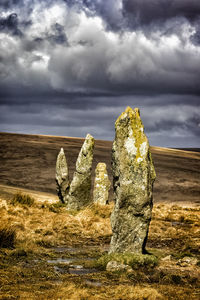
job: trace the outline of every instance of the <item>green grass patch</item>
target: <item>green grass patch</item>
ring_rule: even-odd
[[[107,205],[103,205],[93,204],[91,207],[91,208],[95,215],[97,215],[103,218],[109,218],[111,214],[112,211],[111,206]]]
[[[54,203],[50,205],[49,206],[49,211],[56,213],[59,213],[63,207],[66,207],[66,204],[65,203],[57,202],[58,203]]]
[[[22,205],[31,206],[33,205],[35,201],[34,198],[27,194],[17,193],[13,196],[13,199],[11,200],[11,204],[16,205],[20,204]]]
[[[136,269],[140,267],[152,268],[156,266],[158,263],[158,259],[156,256],[152,255],[144,254],[122,253],[111,253],[113,254],[108,254],[104,255],[97,260],[97,267],[104,270],[106,269],[106,265],[107,265],[109,261],[116,261],[122,264],[128,265],[132,267],[134,269]]]

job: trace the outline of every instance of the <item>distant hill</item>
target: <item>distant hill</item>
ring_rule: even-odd
[[[56,194],[55,175],[55,167],[57,155],[62,146],[65,152],[69,167],[70,173],[70,178],[72,179],[73,174],[77,157],[84,140],[80,138],[51,136],[0,133],[0,183],[3,184],[52,193]],[[188,201],[200,203],[200,153],[193,149],[189,151],[187,149],[172,149],[157,147],[151,147],[152,155],[154,161],[157,177],[154,187],[154,199],[156,202],[163,201],[171,202],[176,201]],[[96,140],[95,145],[93,168],[93,180],[95,167],[98,162],[106,162],[110,179],[112,178],[111,169],[111,155],[112,141]],[[111,192],[111,200],[112,198],[112,190]]]
[[[200,152],[200,148],[174,148],[177,149],[186,151],[199,152]]]

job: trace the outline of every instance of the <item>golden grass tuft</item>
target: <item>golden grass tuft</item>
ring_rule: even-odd
[[[0,248],[13,248],[15,244],[16,236],[16,231],[15,227],[6,220],[5,219],[1,219],[0,222]]]
[[[15,193],[12,200],[11,199],[11,204],[16,205],[20,204],[23,205],[31,206],[33,205],[35,201],[34,198],[27,194],[17,193]]]

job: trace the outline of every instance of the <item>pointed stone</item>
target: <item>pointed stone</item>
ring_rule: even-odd
[[[61,202],[63,203],[65,202],[64,199],[68,193],[69,189],[69,181],[68,168],[66,159],[65,154],[63,149],[62,147],[57,157],[56,166],[56,176],[57,190],[58,196]]]
[[[147,238],[153,203],[152,199],[153,183],[156,176],[151,156],[148,140],[144,132],[144,128],[140,116],[139,110],[128,107],[125,112],[120,115],[115,124],[115,139],[113,144],[112,153],[113,186],[114,188],[115,206],[111,216],[111,223],[113,234],[110,246],[110,253],[114,252],[125,253],[123,252],[141,253],[145,253],[145,246]]]
[[[108,203],[109,191],[111,183],[110,182],[107,171],[105,163],[98,163],[96,168],[95,171],[95,177],[93,195],[93,202],[101,205],[105,205]]]
[[[89,134],[87,134],[85,141],[80,151],[76,164],[76,170],[74,173],[72,182],[71,182],[68,196],[66,198],[67,208],[70,209],[79,209],[88,204],[91,200],[91,175],[93,158],[94,142],[94,138]]]

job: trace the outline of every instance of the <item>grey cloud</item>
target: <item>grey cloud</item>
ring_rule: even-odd
[[[105,0],[99,1],[83,0],[83,5],[84,5],[94,14],[101,16],[106,23],[107,25],[107,29],[116,31],[121,29],[124,25],[124,21],[122,13],[121,4],[121,0],[113,0],[107,1]]]
[[[191,35],[190,39],[193,44],[197,46],[200,46],[200,24],[199,22],[199,26],[196,26],[196,30],[194,34],[192,35]]]
[[[169,132],[172,131],[176,132],[178,128],[178,130],[182,130],[186,132],[187,131],[194,136],[199,137],[199,130],[200,118],[200,114],[194,113],[191,116],[190,113],[188,119],[187,117],[184,121],[169,118],[166,120],[160,120],[155,122],[152,126],[148,126],[148,127],[147,131],[151,133],[154,132],[161,131],[165,131]]]
[[[98,15],[103,19],[107,26],[107,30],[122,31],[125,29],[134,30],[140,29],[149,34],[153,31],[158,30],[162,31],[162,34],[166,33],[168,34],[176,31],[180,24],[185,22],[186,20],[195,26],[200,17],[200,2],[197,0],[162,0],[158,1],[152,0],[99,0],[63,0],[70,7],[75,7],[80,10],[84,10],[89,15]]]
[[[23,0],[1,0],[0,4],[0,8],[1,7],[5,9],[8,9],[13,7],[14,6],[18,4],[22,4],[23,2]]]
[[[13,35],[20,36],[22,36],[23,35],[21,31],[18,27],[18,17],[16,13],[12,13],[6,18],[1,18],[0,21],[0,31],[9,32]]]
[[[105,36],[100,36],[95,40],[93,40],[94,46],[86,44],[79,48],[77,52],[76,47],[71,47],[67,49],[58,49],[52,52],[51,58],[49,62],[49,70],[54,73],[60,83],[59,86],[65,89],[69,86],[74,88],[79,87],[86,90],[99,89],[106,91],[115,91],[119,93],[157,93],[200,94],[200,87],[198,83],[200,76],[199,54],[194,55],[190,48],[184,47],[182,49],[177,47],[167,49],[167,43],[164,49],[161,43],[155,43],[147,39],[146,41],[139,37],[127,38],[127,44],[124,38],[113,44],[109,42]],[[88,35],[88,41],[94,37]],[[62,61],[59,59],[62,55]]]
[[[126,102],[121,98],[116,102],[113,98],[113,103],[109,103],[107,107],[102,104],[98,106],[88,106],[84,109],[76,105],[69,107],[67,103],[59,104],[59,102],[51,104],[39,103],[26,104],[9,106],[10,105],[1,105],[1,117],[0,122],[1,130],[6,127],[11,131],[22,130],[28,133],[32,132],[37,133],[62,135],[77,136],[85,136],[88,131],[94,135],[96,139],[107,139],[112,140],[114,137],[114,123],[119,114],[125,109]],[[190,145],[198,146],[198,132],[200,120],[200,115],[197,111],[197,107],[189,105],[175,104],[166,104],[164,107],[156,105],[145,103],[140,98],[140,103],[142,103],[141,111],[141,115],[145,128],[146,133],[154,145],[173,146],[175,145],[180,147],[188,146],[184,143],[184,139],[190,141]],[[129,100],[129,104],[134,108],[138,98]],[[82,105],[87,104],[86,98]],[[160,102],[163,102],[161,97]],[[162,143],[159,142],[161,138]]]
[[[58,23],[54,23],[56,24],[52,25],[52,33],[48,34],[47,35],[47,39],[54,44],[66,44],[67,46],[67,39],[66,35],[64,31],[64,26],[63,26]]]
[[[92,0],[67,1],[61,0],[35,1],[16,1],[1,1],[0,6],[7,11],[7,17],[3,14],[5,22],[0,32],[0,37],[3,41],[0,46],[0,130],[20,132],[78,136],[83,136],[88,132],[101,139],[114,139],[114,122],[117,117],[128,105],[141,108],[141,114],[151,143],[164,146],[183,145],[185,140],[190,141],[190,145],[197,146],[199,126],[200,64],[200,56],[198,23],[199,5],[196,1],[190,1],[190,9],[185,0],[163,1],[124,1],[121,7],[121,0]],[[16,28],[24,32],[21,37],[14,34]],[[164,11],[164,4],[168,2],[169,10]],[[13,19],[9,19],[13,11]]]
[[[43,6],[48,7],[54,3],[64,2],[69,7],[74,7],[79,10],[84,10],[89,15],[98,15],[105,21],[109,30],[119,30],[124,29],[125,26],[129,28],[134,29],[144,26],[148,26],[154,23],[160,25],[166,22],[167,20],[175,18],[184,18],[191,22],[195,22],[199,19],[200,11],[200,2],[197,0],[161,0],[159,1],[151,0],[79,0],[48,0],[43,3]],[[35,0],[36,1],[28,0],[2,0],[0,4],[4,9],[14,9],[17,7],[22,7],[30,14],[34,6],[41,1]]]
[[[156,1],[154,0],[123,0],[123,10],[124,16],[128,18],[132,26],[149,25],[154,22],[164,22],[169,19],[174,18],[180,17],[184,17],[192,22],[198,20],[200,13],[200,2],[197,0],[165,0]]]

